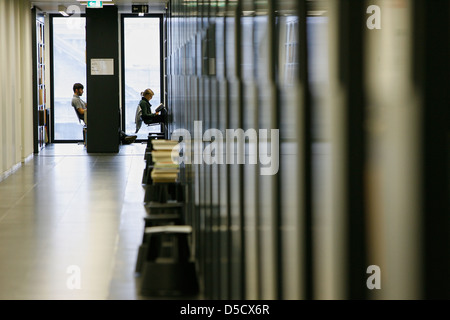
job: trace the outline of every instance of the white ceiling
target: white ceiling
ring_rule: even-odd
[[[131,4],[144,4],[149,5],[149,12],[155,12],[160,11],[165,7],[168,0],[113,0],[114,4],[118,6],[121,12],[131,12]],[[58,5],[63,5],[68,8],[71,5],[79,5],[84,13],[85,6],[80,4],[80,2],[76,0],[30,0],[30,4],[35,6],[41,9],[42,11],[51,13],[58,12]],[[105,0],[104,4],[107,2]]]

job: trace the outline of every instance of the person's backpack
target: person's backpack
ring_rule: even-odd
[[[135,133],[138,133],[142,125],[142,117],[141,119],[142,114],[142,110],[140,104],[138,104],[136,110],[135,119],[136,129]]]

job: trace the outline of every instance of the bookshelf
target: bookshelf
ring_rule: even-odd
[[[299,23],[298,19],[294,18],[286,22],[286,29],[285,52],[285,78],[284,80],[286,85],[293,85],[295,81],[295,76],[298,71],[298,33]]]
[[[43,17],[37,16],[36,19],[36,57],[37,79],[36,83],[37,97],[35,107],[37,110],[37,120],[36,145],[37,151],[42,150],[48,142],[48,111],[46,105],[46,85],[45,72],[46,68],[45,59],[45,25]]]
[[[169,112],[168,107],[170,106],[168,93],[169,87],[169,83],[170,79],[168,77],[171,73],[170,63],[168,50],[171,50],[168,46],[167,37],[169,36],[168,21],[167,17],[163,15],[162,20],[162,37],[163,41],[162,50],[163,63],[162,76],[163,79],[162,86],[164,94],[162,98],[163,103],[167,106],[167,112]],[[171,128],[172,125],[169,122],[167,125]],[[166,138],[168,138],[167,133],[166,134]]]

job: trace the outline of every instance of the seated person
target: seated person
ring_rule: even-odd
[[[151,106],[150,101],[153,97],[154,96],[154,92],[150,89],[146,89],[145,91],[141,93],[142,98],[139,104],[140,108],[141,106],[142,113],[141,117],[144,122],[144,123],[148,124],[157,123],[164,123],[166,120],[166,111],[163,107],[161,114],[153,113],[151,111]]]
[[[85,114],[87,110],[87,103],[81,99],[81,95],[82,96],[84,91],[84,87],[83,85],[79,83],[75,83],[73,86],[73,90],[74,94],[71,103],[74,108],[79,119],[81,121],[85,122]]]
[[[80,120],[81,120],[87,125],[86,121],[87,109],[87,103],[83,101],[80,97],[81,97],[84,91],[84,86],[80,83],[74,83],[73,88],[74,94],[72,100],[72,104]],[[124,144],[131,144],[136,140],[137,136],[135,135],[128,135],[120,129],[120,122],[118,130],[120,141]],[[120,109],[119,112],[120,115]]]

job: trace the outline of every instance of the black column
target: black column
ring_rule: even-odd
[[[347,295],[348,299],[365,299],[367,293],[366,280],[367,276],[366,272],[367,262],[365,249],[366,245],[365,206],[364,193],[365,149],[365,132],[364,128],[365,114],[364,61],[364,44],[365,14],[366,7],[364,1],[356,0],[339,0],[339,73],[340,81],[347,99],[344,109],[344,115],[346,119],[345,137],[346,143],[346,174],[345,178],[347,213],[347,276],[348,282]]]
[[[449,203],[450,199],[449,182],[449,145],[450,75],[450,3],[446,0],[435,1],[415,0],[414,5],[414,69],[415,83],[422,95],[421,132],[421,140],[417,144],[421,144],[422,182],[421,188],[422,200],[421,212],[423,232],[423,299],[450,299],[450,216]]]
[[[119,40],[118,9],[114,6],[105,6],[104,8],[86,9],[86,44],[87,86],[88,120],[87,149],[88,153],[117,153],[119,150],[119,138],[118,131],[120,123],[119,108]],[[103,59],[101,60],[113,59],[113,74],[109,74],[102,69],[97,75],[91,70],[93,59]]]
[[[304,294],[306,299],[314,299],[313,287],[314,271],[313,263],[314,259],[313,254],[313,215],[312,202],[313,196],[312,191],[313,187],[312,182],[313,177],[312,174],[313,170],[312,157],[312,116],[311,93],[309,84],[310,78],[308,67],[309,62],[308,51],[307,16],[308,8],[308,2],[304,0],[297,0],[297,12],[299,19],[299,31],[298,36],[299,50],[299,82],[302,86],[304,91],[303,97],[298,105],[303,113],[299,123],[302,123],[302,130],[300,144],[303,156],[300,166],[299,172],[303,172],[303,181],[299,182],[303,185],[303,197],[302,210],[304,213],[304,223],[303,232],[299,235],[304,248],[304,259],[305,263],[303,275],[304,286]],[[279,126],[281,129],[281,121]]]

